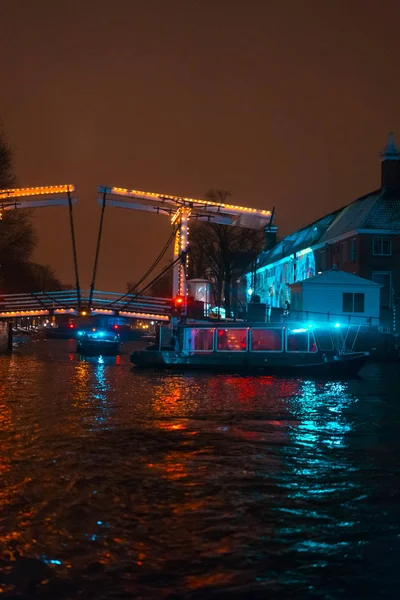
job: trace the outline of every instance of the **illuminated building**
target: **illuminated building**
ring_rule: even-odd
[[[336,267],[341,270],[375,282],[381,285],[380,302],[380,324],[386,330],[399,331],[398,311],[396,307],[400,293],[400,151],[395,142],[393,134],[390,134],[387,145],[381,153],[381,188],[359,198],[342,208],[324,216],[306,227],[292,233],[269,247],[259,255],[254,272],[247,272],[244,285],[271,307],[286,308],[291,301],[290,285]]]

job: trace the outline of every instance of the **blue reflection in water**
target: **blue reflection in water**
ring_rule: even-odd
[[[295,422],[289,429],[288,434],[292,444],[284,448],[286,472],[278,486],[287,490],[288,505],[276,510],[285,514],[284,525],[278,532],[282,539],[291,544],[294,551],[318,553],[320,556],[341,553],[353,543],[349,540],[359,521],[348,514],[342,503],[360,494],[360,485],[352,480],[351,473],[357,474],[358,469],[351,461],[351,454],[343,451],[348,447],[352,426],[351,409],[358,399],[350,394],[346,383],[338,382],[327,382],[303,381],[298,392],[290,400],[290,410]],[[304,527],[307,527],[309,540],[304,540]],[[319,561],[315,566],[322,566]]]
[[[42,556],[42,559],[44,563],[54,565],[61,565],[62,563],[60,560],[47,558],[46,556]]]
[[[109,391],[109,385],[107,379],[105,370],[106,368],[103,357],[100,356],[94,372],[95,376],[94,394],[94,398],[96,401],[96,408],[97,410],[95,418],[96,424],[102,430],[106,430],[109,428],[104,425],[108,420],[110,416],[110,412],[108,404],[109,402],[107,395]]]
[[[338,382],[317,383],[312,381],[304,381],[300,389],[300,393],[291,399],[291,410],[300,423],[291,430],[291,436],[297,444],[313,447],[320,444],[330,447],[346,447],[346,434],[350,433],[351,427],[344,411],[358,400],[348,393],[346,383]]]

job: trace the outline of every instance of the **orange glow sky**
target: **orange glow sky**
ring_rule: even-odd
[[[83,288],[90,284],[99,215],[96,185],[105,184],[201,198],[210,187],[232,190],[234,204],[270,209],[275,205],[280,233],[287,233],[379,186],[380,176],[379,154],[390,130],[397,131],[400,142],[400,79],[398,75],[400,5],[396,0],[290,1],[279,3],[260,0],[34,0],[0,2],[0,58],[1,70],[0,116],[15,151],[15,166],[20,187],[75,182],[80,202],[76,208],[78,246]],[[126,281],[140,277],[162,248],[170,231],[167,217],[109,208],[106,219],[97,288],[124,291]],[[35,216],[40,242],[35,259],[51,265],[65,282],[74,282],[66,211],[61,208],[37,209]]]

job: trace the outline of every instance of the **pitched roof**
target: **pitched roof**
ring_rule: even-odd
[[[259,257],[259,265],[268,264],[315,244],[319,241],[322,235],[332,222],[339,211],[336,211],[327,215],[307,226],[288,235],[267,251],[262,252]]]
[[[325,216],[308,226],[290,234],[284,238],[269,250],[262,253],[259,258],[259,265],[264,266],[315,244],[328,242],[333,239],[359,229],[379,229],[388,230],[399,229],[400,234],[400,190],[392,190],[388,188],[382,188],[359,198],[346,206]]]
[[[305,286],[318,284],[327,285],[360,285],[374,287],[381,287],[380,285],[372,281],[338,269],[337,268],[333,268],[313,277],[305,279],[290,285],[293,286]]]
[[[358,199],[342,209],[335,220],[322,236],[320,241],[324,242],[358,229],[383,229],[390,230],[400,228],[400,191],[383,188]]]

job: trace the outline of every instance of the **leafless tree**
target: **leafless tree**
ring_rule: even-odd
[[[152,296],[162,298],[172,298],[172,269],[169,269],[147,289],[144,291],[144,295],[148,296]],[[141,285],[137,285],[134,281],[129,281],[127,284],[127,291],[134,294],[141,291],[147,284],[144,281]]]
[[[40,265],[30,262],[31,255],[36,245],[37,239],[30,215],[30,211],[18,209],[4,211],[0,216],[0,291],[4,293],[14,293],[43,290],[55,290],[63,287],[49,266]],[[12,151],[0,123],[0,189],[8,189],[16,185],[16,181],[12,161]]]
[[[263,247],[264,241],[264,229],[258,230],[201,222],[193,222],[190,227],[189,250],[189,276],[210,279],[214,287],[215,302],[219,306],[224,305],[227,315],[231,313],[232,293],[234,278],[241,276]],[[227,199],[231,196],[230,192],[223,190],[210,190],[205,197],[213,202],[226,203]]]
[[[7,189],[15,186],[16,178],[13,169],[13,157],[12,150],[5,135],[1,121],[0,122],[0,189]]]

